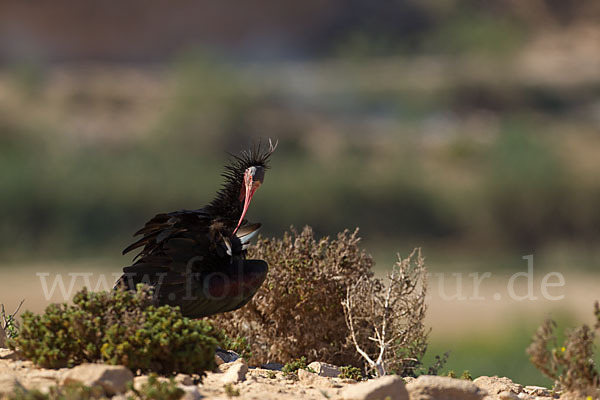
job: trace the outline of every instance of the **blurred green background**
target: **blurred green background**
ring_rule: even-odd
[[[128,263],[120,254],[134,232],[154,213],[204,206],[221,184],[220,173],[228,152],[237,153],[260,138],[280,140],[269,172],[249,211],[249,219],[263,222],[263,235],[279,235],[290,226],[312,225],[318,235],[331,235],[342,229],[360,227],[366,249],[373,253],[382,271],[399,253],[422,245],[432,271],[517,271],[524,268],[521,256],[533,253],[540,268],[578,271],[595,276],[599,262],[600,214],[600,4],[593,0],[575,2],[541,1],[309,1],[291,4],[274,1],[177,3],[153,1],[103,2],[61,0],[44,6],[25,2],[0,3],[0,251],[0,267],[97,259],[114,268]],[[456,348],[448,366],[458,372],[507,375],[528,383],[548,383],[528,364],[523,350],[539,321],[503,321],[496,335],[447,342],[439,331],[433,349]],[[481,366],[481,353],[491,362]]]

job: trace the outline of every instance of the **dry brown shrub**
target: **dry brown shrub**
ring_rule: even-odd
[[[263,285],[250,303],[236,311],[214,317],[214,322],[228,332],[247,337],[252,349],[252,362],[257,364],[273,361],[286,363],[305,355],[310,360],[321,360],[341,365],[358,363],[359,359],[347,341],[347,334],[341,302],[346,294],[346,289],[360,278],[372,276],[373,259],[359,247],[358,229],[351,233],[347,230],[338,234],[336,239],[331,240],[327,237],[316,241],[311,227],[305,227],[300,234],[293,228],[280,239],[260,238],[256,245],[250,248],[248,258],[264,259],[269,265],[269,273]]]
[[[545,375],[554,380],[558,389],[565,391],[574,398],[600,398],[600,375],[594,363],[594,343],[596,332],[600,331],[600,306],[596,302],[594,311],[597,321],[593,328],[585,324],[567,332],[563,345],[559,346],[555,332],[556,324],[553,320],[547,319],[538,329],[531,344],[527,349],[531,362]]]
[[[285,233],[282,239],[261,239],[249,251],[249,258],[264,259],[269,265],[269,272],[265,283],[250,303],[236,311],[213,317],[214,322],[229,334],[245,336],[252,347],[252,364],[271,362],[287,363],[304,356],[310,361],[317,360],[342,365],[364,366],[365,361],[356,350],[346,319],[343,303],[351,290],[357,316],[363,315],[357,334],[357,339],[362,349],[370,354],[378,350],[377,344],[368,338],[367,332],[382,321],[383,314],[375,313],[370,320],[363,313],[371,309],[373,304],[379,301],[386,286],[372,275],[373,259],[361,249],[357,229],[352,233],[346,230],[338,234],[336,239],[323,238],[316,240],[311,227],[305,227],[300,234],[292,228],[291,233]],[[384,355],[395,359],[389,365],[389,372],[405,372],[416,365],[424,350],[427,337],[422,323],[425,311],[423,300],[424,286],[413,286],[424,278],[424,267],[420,252],[413,261],[417,261],[417,269],[410,259],[399,262],[397,269],[402,272],[394,277],[392,310],[388,309],[385,314],[388,319],[388,338],[395,338]],[[370,290],[361,290],[355,286],[359,282],[370,285]]]
[[[426,290],[426,269],[420,249],[415,249],[408,258],[402,259],[398,254],[398,260],[385,280],[362,278],[347,289],[347,297],[342,303],[350,335],[358,353],[363,357],[369,370],[380,377],[390,372],[404,376],[413,375],[421,366],[421,360],[427,348],[428,331],[423,322],[426,310],[425,300]]]

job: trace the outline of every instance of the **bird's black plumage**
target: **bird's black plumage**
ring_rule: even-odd
[[[243,181],[244,172],[250,167],[254,166],[258,166],[265,169],[269,169],[268,161],[276,146],[272,146],[267,150],[262,150],[259,144],[251,150],[241,152],[241,156],[230,155],[231,159],[229,164],[225,166],[225,171],[221,174],[225,181],[214,199],[206,208],[213,215],[233,219],[237,222],[241,212],[242,204],[239,200],[239,196]]]
[[[261,149],[260,145],[237,156],[232,157],[223,174],[224,184],[210,204],[197,210],[184,210],[156,215],[134,234],[142,237],[126,248],[123,254],[141,248],[132,265],[125,267],[115,287],[122,287],[132,290],[141,282],[153,287],[157,304],[179,305],[182,312],[187,317],[201,317],[237,309],[247,303],[260,287],[266,276],[268,264],[261,260],[246,260],[246,249],[248,242],[255,234],[261,224],[249,224],[244,219],[236,230],[244,207],[245,173],[261,171],[261,181],[275,147],[270,143],[269,149]]]

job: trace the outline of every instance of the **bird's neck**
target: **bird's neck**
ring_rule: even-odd
[[[215,218],[217,218],[229,224],[232,224],[234,228],[242,214],[243,204],[239,199],[241,187],[238,185],[227,185],[219,191],[213,201],[209,204],[208,209],[209,213]]]

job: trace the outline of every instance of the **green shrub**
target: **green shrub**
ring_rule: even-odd
[[[342,366],[341,368],[340,366],[340,371],[339,378],[346,379],[352,379],[358,381],[362,380],[363,378],[361,370],[359,368],[352,366]]]
[[[267,378],[272,379],[276,379],[277,375],[278,374],[274,371],[267,371]]]
[[[11,346],[38,365],[51,368],[69,367],[85,362],[103,362],[127,366],[133,370],[152,371],[167,374],[179,372],[200,374],[214,367],[214,351],[223,335],[205,321],[183,318],[178,308],[167,306],[158,307],[151,306],[152,296],[148,290],[142,289],[136,292],[118,291],[93,293],[83,289],[74,296],[73,305],[61,304],[50,304],[43,315],[24,312],[20,335],[10,342]]]
[[[451,378],[467,380],[473,380],[472,376],[469,372],[468,370],[464,370],[459,378],[453,370],[451,370],[447,372],[446,376]]]
[[[5,309],[4,304],[0,304],[0,337],[3,333],[7,338],[13,338],[19,335],[19,327],[16,318],[16,316],[25,300],[22,300],[15,311],[11,314],[8,314]],[[1,338],[0,340],[0,345],[3,345]]]
[[[472,381],[473,379],[473,378],[471,374],[468,370],[464,370],[459,378],[464,380],[468,380]]]
[[[123,364],[134,370],[155,371],[167,374],[175,372],[179,372],[191,374],[200,373],[207,369],[212,369],[214,361],[214,350],[218,342],[213,336],[214,328],[204,321],[192,320],[182,317],[178,310],[168,306],[156,307],[150,306],[146,311],[139,315],[131,316],[129,321],[126,316],[121,322],[113,324],[107,330],[101,350],[103,360],[110,364]]]
[[[300,369],[304,369],[310,372],[315,373],[313,369],[307,366],[307,362],[306,357],[303,356],[295,360],[287,363],[283,366],[282,371],[287,378],[293,378],[297,377],[297,371]]]
[[[246,360],[249,360],[252,356],[251,346],[246,338],[241,336],[232,337],[228,336],[224,329],[215,329],[215,331],[213,334],[222,349],[233,351],[240,355],[240,356]]]

